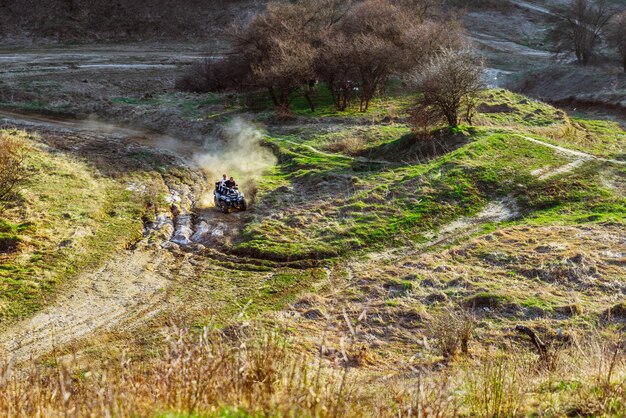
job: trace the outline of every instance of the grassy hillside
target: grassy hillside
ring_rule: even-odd
[[[7,320],[28,315],[50,302],[59,286],[65,284],[81,272],[94,269],[114,253],[121,250],[141,236],[143,227],[141,217],[145,209],[142,197],[131,191],[127,182],[122,179],[114,180],[103,176],[86,162],[49,148],[37,137],[17,130],[3,132],[28,143],[28,158],[26,163],[32,173],[29,183],[19,194],[19,199],[12,204],[8,204],[0,215],[0,237],[13,240],[16,245],[0,253],[0,318]]]
[[[499,90],[486,93],[479,117],[482,126],[443,133],[445,139],[436,144],[418,144],[401,122],[361,126],[346,118],[343,123],[325,122],[323,118],[297,120],[301,124],[287,134],[270,130],[266,141],[279,156],[280,164],[261,183],[259,198],[252,221],[246,227],[242,240],[233,249],[247,255],[280,260],[335,257],[351,252],[427,242],[436,231],[459,217],[475,215],[490,202],[507,197],[516,200],[521,218],[558,222],[574,222],[595,215],[598,220],[620,220],[625,201],[608,184],[594,161],[583,161],[571,172],[557,170],[577,159],[542,144],[527,141],[526,136],[604,157],[623,158],[624,147],[623,132],[617,125],[598,121],[571,120],[562,112],[542,103]]]
[[[297,102],[293,120],[276,122],[265,102],[257,100],[246,111],[267,122],[265,144],[273,150],[279,161],[257,181],[258,192],[251,211],[217,218],[240,231],[212,248],[171,249],[156,268],[174,275],[162,298],[163,307],[146,324],[106,341],[105,347],[84,345],[75,363],[56,368],[57,358],[46,356],[48,368],[36,380],[42,394],[70,386],[73,394],[65,404],[52,397],[38,400],[50,415],[73,411],[124,416],[415,416],[415,410],[431,408],[432,416],[620,416],[626,403],[622,387],[626,358],[618,343],[626,318],[623,307],[624,241],[626,202],[625,132],[614,123],[572,117],[551,106],[502,90],[489,90],[480,99],[476,126],[440,131],[437,143],[416,141],[404,119],[409,97],[387,97],[366,114],[338,114],[330,108],[313,115]],[[98,260],[125,246],[140,234],[144,197],[128,190],[172,169],[154,156],[135,152],[120,171],[84,154],[54,153],[32,138],[32,165],[45,187],[35,182],[23,192],[25,210],[17,206],[4,213],[0,237],[19,237],[19,250],[3,257],[3,269],[13,269],[32,282],[45,263],[51,282],[45,286],[18,286],[4,278],[13,293],[7,316],[32,313],[61,280],[94,267]],[[188,118],[227,120],[243,109],[219,105],[221,98],[212,96],[210,104],[188,107]],[[16,398],[0,398],[0,411],[29,407],[35,393],[17,382],[11,389]],[[80,359],[116,356],[127,350],[136,361],[106,367],[107,378]],[[542,356],[515,328],[518,324],[534,329],[548,347]],[[171,328],[172,317],[190,329]],[[77,228],[92,233],[67,238]],[[111,395],[101,402],[92,402],[100,392]],[[458,336],[467,335],[465,351]],[[170,325],[164,337],[158,332]],[[72,244],[58,248],[68,238]]]

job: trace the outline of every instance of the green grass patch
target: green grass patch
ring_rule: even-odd
[[[624,199],[607,187],[600,172],[605,163],[586,162],[573,171],[541,179],[537,172],[548,172],[567,165],[571,159],[546,146],[528,141],[514,134],[530,135],[546,142],[555,142],[536,133],[565,126],[570,122],[564,113],[548,105],[502,90],[489,90],[485,104],[493,107],[487,114],[495,128],[463,128],[454,146],[413,163],[392,163],[374,164],[358,158],[400,156],[408,149],[416,150],[407,126],[401,124],[364,126],[346,125],[343,129],[321,132],[305,125],[289,135],[269,135],[267,142],[279,157],[279,164],[260,181],[260,190],[254,216],[233,248],[236,252],[257,257],[281,260],[338,257],[354,251],[378,249],[426,241],[429,233],[462,216],[472,216],[490,201],[505,196],[516,198],[522,212],[520,223],[557,222],[573,223],[623,220]],[[497,226],[489,223],[484,231],[493,230]]]
[[[316,108],[315,113],[311,110],[307,101],[303,96],[294,95],[291,104],[292,113],[297,116],[330,117],[344,117],[348,118],[361,117],[374,118],[378,120],[388,117],[393,118],[404,115],[415,99],[415,94],[407,93],[405,88],[397,81],[392,81],[387,87],[385,92],[371,101],[369,108],[366,112],[360,112],[357,99],[344,111],[336,111],[331,93],[327,87],[319,85],[315,88],[311,96]],[[275,108],[270,96],[264,91],[249,94],[246,100],[253,111],[260,112],[273,112]]]
[[[127,190],[124,183],[101,177],[84,162],[59,153],[51,154],[36,147],[36,142],[32,142],[27,163],[32,167],[34,175],[30,183],[20,194],[21,201],[7,209],[0,224],[0,236],[18,237],[19,241],[19,250],[0,257],[0,318],[6,319],[22,317],[37,311],[53,296],[58,286],[82,271],[95,268],[109,256],[121,250],[129,243],[140,238],[143,226],[141,219],[143,203],[140,197]],[[28,139],[25,133],[14,131],[10,133]]]
[[[493,89],[485,92],[479,100],[477,109],[478,113],[477,118],[477,122],[482,125],[487,125],[505,127],[548,127],[561,125],[565,123],[567,117],[565,113],[545,103],[502,89]]]
[[[531,173],[539,168],[564,166],[569,161],[551,149],[508,134],[477,130],[467,143],[454,151],[422,164],[400,165],[373,164],[364,168],[357,161],[344,156],[322,155],[306,146],[320,139],[314,136],[309,140],[291,137],[267,138],[277,151],[281,163],[268,176],[271,184],[282,186],[262,189],[255,210],[255,218],[245,229],[242,240],[234,246],[237,251],[259,257],[284,260],[333,257],[364,248],[379,248],[424,240],[424,234],[438,228],[461,216],[469,216],[477,212],[490,200],[510,194],[523,197],[522,204],[529,209],[549,207],[557,202],[569,203],[575,201],[561,194],[560,187],[548,187]]]

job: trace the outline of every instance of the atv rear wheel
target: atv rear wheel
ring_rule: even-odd
[[[243,199],[240,205],[240,209],[243,211],[246,211],[247,209],[247,203],[245,199]]]
[[[224,202],[222,202],[220,206],[222,213],[227,214],[229,213],[229,209],[227,204]]]

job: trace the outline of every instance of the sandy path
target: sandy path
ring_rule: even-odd
[[[65,293],[60,294],[54,303],[33,317],[17,323],[0,336],[0,348],[18,361],[45,354],[64,347],[96,332],[103,333],[132,328],[138,321],[147,319],[156,314],[165,307],[163,301],[165,292],[178,264],[170,253],[155,248],[141,246],[135,250],[121,253],[109,261],[97,271],[83,274],[71,283],[71,289]]]

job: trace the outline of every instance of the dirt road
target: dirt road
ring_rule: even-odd
[[[125,251],[109,261],[97,271],[80,275],[71,285],[71,289],[57,298],[55,302],[33,317],[19,323],[0,335],[0,351],[4,351],[16,360],[20,361],[65,348],[69,345],[95,333],[103,333],[130,329],[153,316],[166,307],[164,300],[165,293],[172,279],[181,268],[180,263],[168,252],[155,247],[143,247],[130,251]]]

